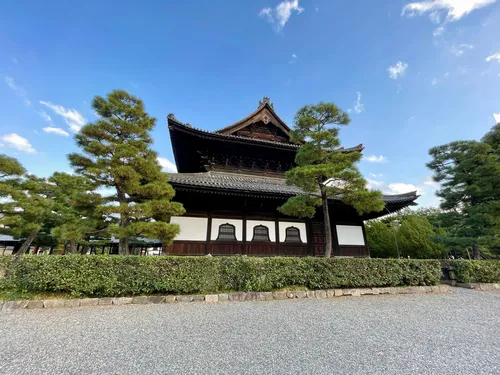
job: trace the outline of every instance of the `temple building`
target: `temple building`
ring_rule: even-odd
[[[176,192],[175,200],[184,204],[186,215],[173,218],[170,222],[180,224],[180,232],[166,253],[174,255],[208,255],[289,256],[323,256],[325,239],[323,227],[322,211],[319,207],[314,219],[300,219],[282,214],[276,210],[290,197],[303,193],[299,188],[286,184],[284,173],[293,167],[296,153],[300,145],[292,142],[290,138],[290,128],[276,113],[268,98],[263,98],[256,110],[238,122],[213,132],[196,128],[187,123],[181,123],[172,113],[168,117],[168,126],[178,173],[170,174],[170,181]],[[384,196],[385,208],[382,212],[374,212],[360,216],[353,208],[333,199],[329,203],[334,246],[331,256],[350,257],[369,257],[363,221],[382,216],[415,204],[418,194],[412,193]],[[343,152],[362,152],[363,146],[359,145],[351,148],[343,148]]]

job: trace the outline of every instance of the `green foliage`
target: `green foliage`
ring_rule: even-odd
[[[186,294],[232,290],[237,291],[269,291],[298,286],[304,286],[311,289],[324,289],[338,287],[371,287],[427,285],[433,285],[439,282],[441,270],[439,261],[363,259],[285,258],[215,257],[192,257],[80,256],[27,256],[22,258],[16,267],[12,281],[22,292],[67,293],[77,296],[114,296],[165,293]]]
[[[365,224],[365,228],[367,240],[367,243],[370,249],[370,256],[373,258],[398,258],[398,253],[394,236],[394,229],[392,228],[393,224],[380,221],[370,221]]]
[[[453,272],[457,281],[463,283],[500,283],[500,261],[496,260],[481,261],[461,260],[455,260],[451,261],[446,261],[446,263],[452,266]]]
[[[292,134],[292,139],[302,144],[297,153],[295,160],[296,166],[285,173],[288,184],[297,186],[305,192],[307,196],[292,197],[278,210],[287,215],[302,217],[313,217],[316,212],[316,208],[322,205],[325,222],[326,243],[325,256],[330,258],[332,242],[327,200],[338,200],[354,207],[359,214],[382,210],[384,206],[381,193],[376,191],[369,191],[366,187],[366,183],[356,165],[363,155],[359,152],[343,152],[340,148],[340,142],[338,138],[339,127],[332,127],[328,125],[348,125],[350,121],[348,114],[341,110],[333,103],[320,102],[316,105],[307,105],[301,108],[295,116]]]
[[[179,230],[177,225],[169,224],[171,215],[183,215],[184,209],[180,203],[170,201],[175,193],[168,181],[168,175],[162,171],[157,161],[157,154],[151,148],[153,142],[150,133],[157,121],[145,112],[143,101],[121,90],[115,90],[105,97],[95,97],[92,103],[92,107],[100,117],[96,122],[85,125],[75,137],[78,146],[83,150],[83,154],[69,154],[69,160],[78,173],[86,177],[98,187],[112,187],[117,193],[109,198],[106,203],[100,206],[101,211],[111,218],[118,217],[118,223],[110,225],[109,230],[120,238],[120,254],[128,254],[128,242],[130,237],[146,236],[158,238],[166,244],[170,244]]]

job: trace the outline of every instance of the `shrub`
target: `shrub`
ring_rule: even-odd
[[[454,260],[446,262],[453,267],[451,268],[457,281],[463,283],[500,283],[500,261],[496,260],[484,260],[480,261],[470,260]]]
[[[129,256],[92,256],[69,255],[65,256],[24,256],[15,268],[11,278],[18,289],[27,292],[43,292],[68,293],[77,296],[111,296],[153,294],[188,294],[227,291],[269,291],[297,286],[302,286],[311,289],[325,289],[339,287],[376,287],[414,285],[432,285],[438,283],[441,273],[439,261],[425,260],[365,259],[286,258],[279,257],[267,258],[239,257],[151,257]],[[6,267],[11,267],[9,261],[5,261]]]

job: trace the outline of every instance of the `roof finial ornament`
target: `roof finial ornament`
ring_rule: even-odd
[[[262,100],[259,101],[259,105],[258,108],[262,108],[263,107],[267,104],[273,108],[273,104],[270,102],[270,98],[266,96],[264,96]]]

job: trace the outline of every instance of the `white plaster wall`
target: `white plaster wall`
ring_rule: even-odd
[[[361,226],[338,225],[336,226],[339,245],[358,245],[363,246],[365,245],[362,228]]]
[[[269,237],[271,242],[276,242],[276,237],[275,222],[273,221],[265,221],[251,220],[247,220],[247,241],[252,241],[253,237],[253,230],[255,226],[261,225],[266,226],[269,230]]]
[[[192,217],[180,216],[172,216],[171,219],[171,223],[180,225],[180,232],[175,238],[175,240],[204,241],[206,241],[207,232],[208,220],[207,218]]]
[[[227,224],[225,223],[231,224],[235,226],[235,234],[236,238],[239,242],[243,240],[243,221],[241,220],[233,219],[213,218],[212,221],[211,236],[211,240],[216,240],[218,236],[219,230],[219,226],[222,224]]]
[[[307,238],[306,225],[305,223],[293,222],[279,222],[279,236],[280,242],[285,242],[286,236],[286,228],[290,227],[294,227],[298,228],[300,232],[300,236],[301,240],[303,243],[307,243]]]

